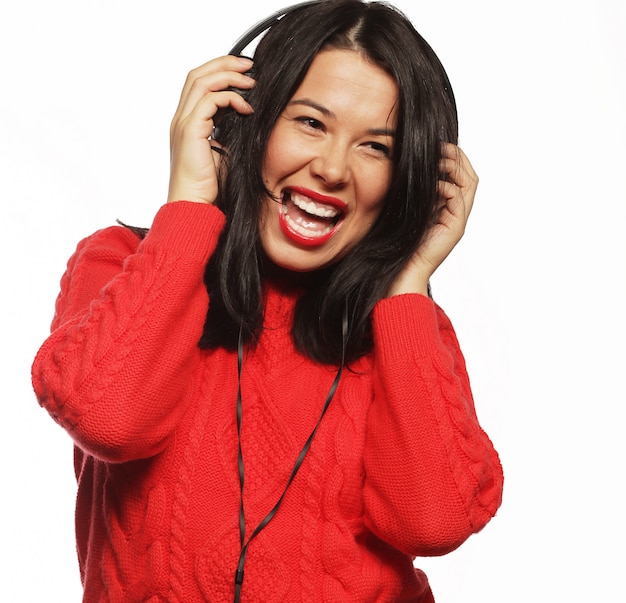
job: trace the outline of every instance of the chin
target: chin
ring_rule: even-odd
[[[282,270],[301,274],[315,272],[322,270],[332,264],[334,262],[315,263],[304,261],[295,261],[294,258],[275,258],[268,254],[268,259],[271,264]]]
[[[307,249],[302,249],[286,243],[275,245],[270,244],[266,245],[264,241],[263,248],[265,257],[271,265],[283,271],[302,274],[319,272],[337,263],[340,259],[339,255],[323,254]]]

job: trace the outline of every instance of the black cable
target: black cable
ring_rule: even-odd
[[[249,539],[245,543],[245,518],[243,502],[244,484],[244,468],[241,444],[242,400],[241,391],[241,376],[243,360],[243,346],[242,325],[240,328],[238,342],[238,377],[237,410],[238,456],[239,479],[240,485],[240,513],[239,522],[241,551],[235,577],[235,588],[234,603],[240,603],[241,589],[244,578],[244,567],[249,544],[267,525],[275,515],[285,496],[288,488],[292,482],[301,466],[324,416],[336,391],[344,368],[348,328],[347,307],[345,307],[342,319],[342,353],[340,365],[327,397],[318,421],[299,454],[281,496],[271,510],[250,535]]]
[[[228,54],[237,56],[257,37],[287,14],[297,9],[310,4],[316,4],[320,0],[309,0],[279,10],[273,13],[266,18],[260,21],[247,30],[234,44]]]

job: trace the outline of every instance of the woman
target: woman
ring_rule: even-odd
[[[76,530],[85,601],[434,601],[425,575],[413,567],[414,556],[446,554],[484,526],[495,513],[501,501],[502,473],[497,454],[476,419],[464,361],[450,322],[429,297],[428,280],[462,236],[478,181],[464,153],[456,146],[457,128],[454,98],[440,61],[401,13],[385,4],[355,0],[322,0],[290,11],[261,39],[253,61],[232,56],[218,58],[189,73],[172,126],[169,198],[142,239],[135,229],[112,226],[80,242],[63,278],[52,331],[33,364],[33,384],[40,402],[74,439],[78,485]]]

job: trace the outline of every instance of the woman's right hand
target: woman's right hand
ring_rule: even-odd
[[[252,108],[242,96],[228,88],[251,89],[255,84],[254,79],[244,74],[252,68],[253,62],[249,59],[228,55],[208,62],[190,72],[183,88],[178,106],[170,127],[170,176],[168,202],[182,200],[206,203],[213,203],[217,197],[218,187],[216,164],[219,160],[219,154],[212,150],[210,137],[213,131],[213,119],[218,109],[229,107],[242,114],[249,114],[253,112]]]

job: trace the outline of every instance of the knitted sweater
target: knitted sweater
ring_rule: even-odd
[[[33,385],[39,401],[74,440],[78,491],[76,513],[77,547],[85,602],[231,602],[240,547],[236,409],[237,389],[237,354],[221,349],[206,351],[197,346],[209,300],[201,279],[225,220],[214,206],[179,201],[161,208],[143,242],[122,226],[103,229],[80,243],[63,276],[52,329],[33,363]],[[413,568],[413,557],[446,554],[484,526],[496,512],[501,500],[502,474],[498,456],[476,418],[464,362],[449,319],[431,299],[415,294],[380,300],[373,313],[374,351],[347,369],[301,467],[274,518],[248,546],[242,602],[429,602],[433,600],[425,574]],[[295,349],[289,333],[296,295],[271,288],[267,294],[264,327],[256,347],[246,351],[241,380],[243,411],[241,441],[245,470],[244,500],[247,537],[272,508],[283,491],[295,461],[318,418],[337,369],[313,362]]]

